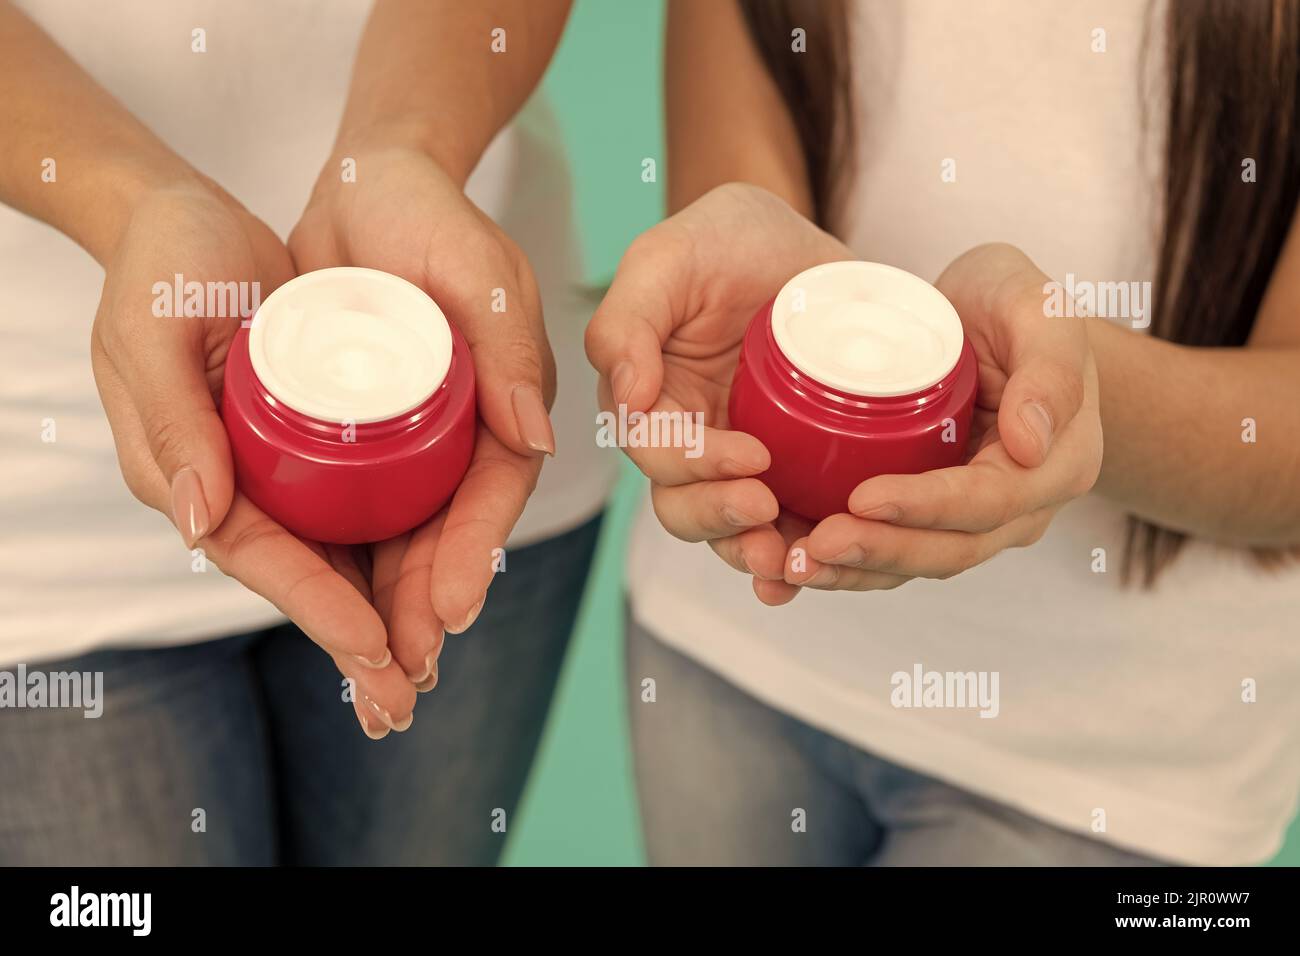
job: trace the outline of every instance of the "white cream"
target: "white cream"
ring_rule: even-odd
[[[391,419],[417,408],[442,384],[450,365],[453,344],[447,320],[437,304],[418,287],[396,276],[377,270],[343,267],[305,273],[277,288],[261,305],[252,322],[248,343],[254,372],[273,396],[295,411],[324,421],[362,423]]]
[[[814,267],[795,276],[780,290],[772,310],[772,329],[778,348],[797,369],[823,384],[850,394],[874,397],[904,396],[927,388],[941,381],[956,366],[964,343],[963,330],[955,309],[935,287],[906,271],[882,264],[845,260]]]

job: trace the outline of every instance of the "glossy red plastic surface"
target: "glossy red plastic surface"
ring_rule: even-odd
[[[966,448],[977,381],[977,363],[969,340],[965,341],[957,364],[940,383],[913,394],[886,398],[856,396],[826,386],[797,370],[778,348],[771,329],[772,301],[756,314],[746,333],[729,398],[730,427],[757,437],[771,453],[772,466],[760,476],[784,508],[815,521],[847,510],[848,496],[861,481],[882,474],[915,473],[960,464]]]
[[[290,409],[268,392],[251,367],[247,328],[238,331],[226,364],[221,413],[230,439],[238,488],[272,518],[304,539],[347,545],[384,540],[416,527],[446,505],[467,470],[475,438],[476,414],[474,370],[466,341],[452,326],[453,352],[449,370],[441,386],[417,409],[391,420],[350,426],[311,418]]]

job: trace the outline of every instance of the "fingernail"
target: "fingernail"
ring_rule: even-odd
[[[887,503],[875,507],[863,512],[854,512],[861,518],[886,522],[894,522],[901,518],[901,509],[896,505]]]
[[[417,674],[407,674],[408,678],[414,684],[418,685],[428,679],[433,670],[436,660],[436,654],[431,650],[425,657],[423,670]]]
[[[409,728],[413,720],[413,714],[407,716],[400,724],[395,722],[388,711],[372,698],[367,695],[363,695],[362,699],[372,713],[390,730],[402,732]]]
[[[611,387],[616,403],[626,405],[629,399],[636,382],[636,374],[634,366],[629,361],[621,361],[615,367],[611,376]]]
[[[465,621],[459,627],[446,627],[447,631],[454,634],[460,634],[467,630],[476,620],[484,604],[484,599],[481,599],[469,612]]]
[[[380,740],[387,736],[390,732],[388,728],[384,726],[380,731],[372,730],[368,722],[362,714],[357,713],[358,720],[364,732],[369,739],[374,740]]]
[[[730,505],[723,505],[721,509],[722,518],[730,524],[739,527],[750,527],[760,523],[758,520],[744,514]]]
[[[372,659],[368,659],[362,655],[356,654],[350,656],[363,666],[373,669],[382,669],[388,666],[392,659],[391,653],[390,649],[386,648],[380,658]]]
[[[174,476],[171,485],[171,495],[173,518],[187,546],[192,549],[196,542],[208,532],[210,517],[200,477],[192,466],[183,466]]]
[[[1042,451],[1045,455],[1049,449],[1052,440],[1053,424],[1050,414],[1044,406],[1036,402],[1028,401],[1021,403],[1019,414],[1022,421],[1039,442]]]
[[[438,667],[435,659],[431,673],[425,682],[416,685],[417,692],[421,693],[425,693],[433,689],[438,684]]]
[[[540,393],[535,387],[527,385],[516,385],[512,393],[512,404],[520,437],[525,444],[536,451],[551,455],[555,455],[555,440],[551,422]]]

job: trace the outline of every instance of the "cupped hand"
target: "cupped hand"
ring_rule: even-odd
[[[444,629],[456,634],[470,627],[481,609],[494,574],[495,560],[535,486],[544,456],[556,451],[547,409],[555,391],[554,364],[546,338],[537,286],[525,256],[426,152],[413,145],[372,140],[339,146],[339,156],[327,163],[304,213],[289,238],[289,248],[299,273],[341,265],[379,269],[406,279],[426,291],[467,339],[476,370],[479,424],[469,469],[447,508],[415,531],[366,548],[337,549],[339,561],[351,561],[353,579],[370,594],[388,629],[392,656],[422,691],[433,686]],[[356,174],[345,178],[342,157]]]
[[[954,261],[936,283],[956,308],[979,362],[979,382],[966,461],[962,465],[915,475],[885,475],[866,480],[853,491],[847,504],[850,513],[830,516],[793,545],[786,567],[786,581],[797,586],[834,590],[890,589],[914,578],[947,578],[978,565],[1005,549],[1035,544],[1061,506],[1092,489],[1103,459],[1097,373],[1084,318],[1047,316],[1044,304],[1049,280],[1021,250],[1000,243],[974,248]]]
[[[139,199],[105,265],[106,279],[92,331],[91,354],[96,383],[110,424],[123,476],[135,497],[172,518],[189,548],[198,545],[221,570],[268,599],[329,654],[343,674],[355,682],[354,707],[366,732],[376,737],[409,724],[416,692],[388,650],[388,636],[380,614],[347,578],[351,569],[319,544],[298,539],[260,511],[236,489],[228,440],[217,411],[227,352],[243,318],[233,299],[205,301],[188,316],[184,301],[168,303],[165,288],[174,286],[175,278],[228,290],[228,283],[259,283],[262,299],[294,273],[289,253],[271,230],[216,186],[197,179],[159,189]]]
[[[727,399],[745,330],[756,312],[795,274],[820,263],[852,258],[851,251],[772,194],[750,185],[730,184],[714,190],[636,239],[623,257],[611,287],[589,325],[586,337],[587,354],[600,375],[599,402],[606,411],[703,414],[702,455],[690,458],[682,448],[626,448],[627,454],[649,478],[656,516],[671,534],[686,541],[706,541],[731,567],[754,576],[754,589],[760,600],[775,604],[790,600],[798,588],[783,579],[787,546],[808,530],[807,522],[780,510],[773,493],[756,477],[770,465],[770,453],[754,436],[729,429]]]

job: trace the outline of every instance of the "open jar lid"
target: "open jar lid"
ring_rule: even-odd
[[[248,338],[252,369],[269,392],[288,407],[306,416],[329,422],[371,423],[396,418],[421,406],[445,380],[452,357],[452,337],[445,314],[423,290],[398,276],[372,269],[343,267],[307,272],[278,287],[255,312]]]
[[[857,261],[840,261],[813,267],[790,279],[775,298],[770,322],[778,349],[800,371],[824,385],[846,393],[868,397],[892,397],[917,393],[942,381],[959,362],[965,335],[955,308],[934,286],[903,270],[882,264]]]

